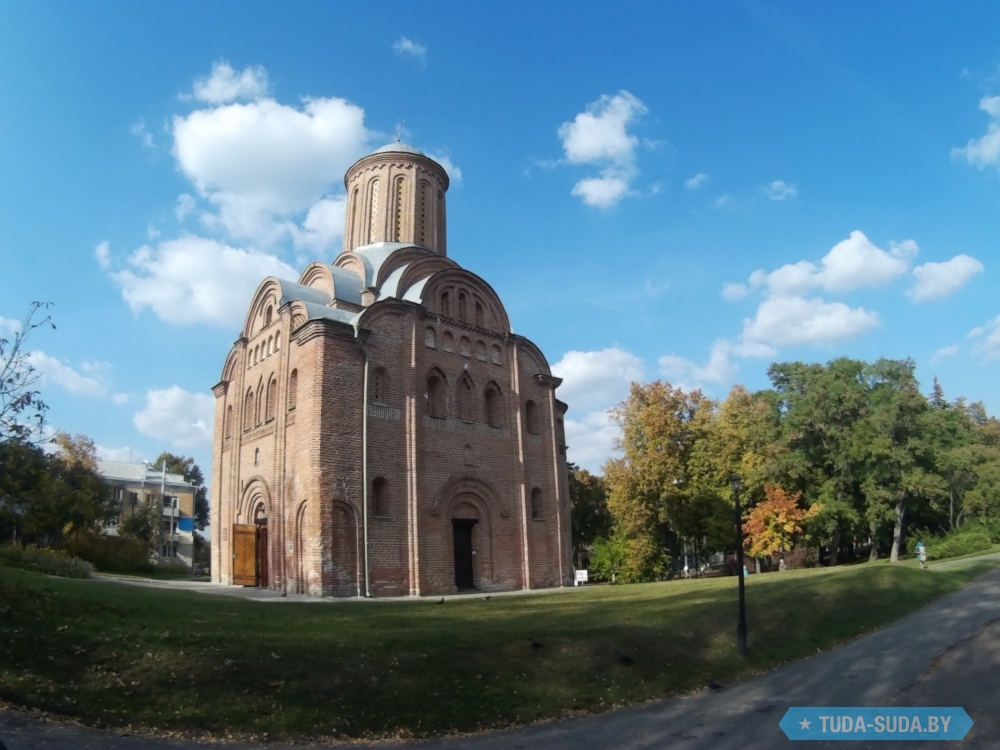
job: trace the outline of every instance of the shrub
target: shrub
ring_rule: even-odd
[[[815,548],[796,548],[789,552],[783,553],[786,569],[798,569],[818,567],[818,550]],[[777,563],[774,568],[777,569]]]
[[[63,548],[67,552],[91,563],[101,572],[148,574],[154,572],[158,567],[150,561],[148,544],[138,540],[127,538],[94,534],[80,534],[64,543]]]
[[[95,569],[92,564],[61,551],[45,548],[38,548],[33,545],[22,547],[10,545],[0,546],[0,563],[8,566],[45,574],[79,579],[88,578]]]
[[[168,561],[160,562],[154,566],[156,573],[164,574],[177,575],[188,574],[190,571],[189,567],[184,563],[178,560],[170,560]]]
[[[929,542],[924,542],[927,546],[927,556],[929,560],[936,560],[965,555],[989,549],[992,545],[992,541],[988,532],[981,528],[975,528],[967,529],[967,527],[951,533],[940,539],[934,539]]]

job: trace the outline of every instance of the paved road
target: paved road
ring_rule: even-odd
[[[696,750],[766,750],[792,746],[777,725],[788,705],[847,706],[851,705],[964,706],[976,723],[965,740],[950,747],[1000,748],[1000,583],[1000,568],[950,595],[884,629],[842,647],[724,689],[615,711],[608,714],[536,725],[511,732],[467,738],[442,739],[411,746],[433,750],[579,750],[648,750],[675,747]],[[0,736],[12,750],[35,748],[42,750],[139,750],[143,748],[186,750],[205,747],[194,743],[155,741],[29,719],[0,711]],[[889,750],[894,747],[917,747],[933,743],[859,742],[851,745]],[[844,743],[812,743],[842,748]],[[385,743],[377,747],[411,747]]]

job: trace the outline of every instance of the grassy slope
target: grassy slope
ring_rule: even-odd
[[[162,729],[286,738],[391,735],[415,736],[509,725],[578,710],[600,710],[700,687],[707,677],[724,683],[830,647],[893,620],[953,590],[996,564],[984,562],[936,572],[878,565],[754,576],[747,580],[751,657],[742,661],[734,651],[736,578],[591,588],[553,594],[447,602],[301,604],[251,602],[179,592],[155,591],[119,584],[57,579],[0,567],[0,697],[10,702],[74,716],[95,725],[140,725]],[[616,660],[616,649],[638,661],[627,667]],[[530,635],[548,646],[535,653],[526,642]]]

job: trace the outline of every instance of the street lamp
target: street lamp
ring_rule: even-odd
[[[742,516],[740,502],[740,493],[742,486],[741,476],[734,474],[730,479],[734,497],[736,530],[737,534],[736,541],[736,558],[738,577],[738,588],[739,606],[737,636],[738,640],[738,647],[741,654],[745,656],[748,652],[747,643],[747,627],[746,622],[743,544]]]

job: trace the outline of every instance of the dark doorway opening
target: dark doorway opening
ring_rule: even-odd
[[[259,587],[266,588],[269,582],[268,575],[268,533],[267,519],[257,521],[257,584]]]
[[[455,584],[458,590],[474,588],[473,557],[474,553],[472,541],[472,535],[473,527],[478,521],[474,519],[453,519],[455,566]]]

